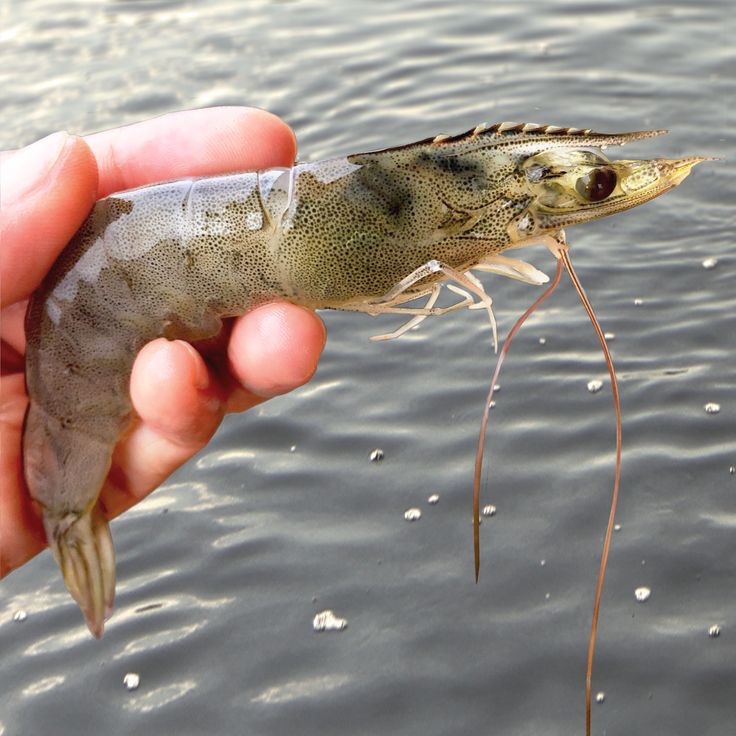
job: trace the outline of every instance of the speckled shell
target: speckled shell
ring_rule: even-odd
[[[350,308],[371,297],[380,296],[414,269],[433,258],[460,269],[509,246],[508,221],[529,199],[517,162],[537,151],[558,147],[614,145],[655,133],[607,135],[580,129],[507,123],[477,127],[459,136],[440,136],[404,146],[268,171],[172,181],[114,194],[98,202],[32,299],[27,313],[27,384],[31,399],[24,438],[26,475],[32,495],[47,509],[82,510],[94,502],[108,466],[111,450],[129,415],[128,381],[133,360],[141,345],[158,336],[193,340],[217,334],[223,317],[237,315],[258,304],[282,298],[312,307]]]
[[[105,612],[112,604],[114,585],[113,551],[105,520],[93,511],[110,465],[112,451],[132,413],[128,389],[133,360],[143,344],[158,336],[196,340],[217,334],[222,320],[269,301],[285,298],[308,307],[371,310],[376,301],[420,267],[436,259],[457,274],[533,235],[639,204],[626,195],[614,206],[596,204],[556,218],[531,210],[541,175],[527,176],[522,162],[545,150],[601,148],[655,135],[660,131],[610,135],[579,129],[506,123],[479,126],[459,136],[439,136],[405,146],[265,171],[172,181],[114,194],[98,202],[31,300],[26,317],[28,410],[24,432],[24,469],[31,496],[41,505],[47,536],[71,591],[84,610],[92,632],[101,636]],[[427,282],[443,276],[434,270],[407,285],[402,294],[427,293]]]

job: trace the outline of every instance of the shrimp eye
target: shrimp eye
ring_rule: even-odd
[[[615,171],[609,167],[599,167],[594,169],[588,174],[577,179],[575,187],[577,193],[587,201],[592,202],[599,202],[606,199],[614,191],[617,181],[617,177]]]

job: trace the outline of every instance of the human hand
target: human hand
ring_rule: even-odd
[[[47,545],[39,513],[29,496],[22,473],[21,436],[27,401],[23,371],[25,346],[24,317],[28,298],[87,215],[94,201],[116,191],[175,178],[293,165],[296,145],[292,131],[275,116],[257,109],[228,107],[180,112],[82,138],[57,133],[20,150],[0,154],[0,336],[2,340],[2,376],[0,390],[0,578],[25,562]],[[130,430],[115,449],[111,470],[99,499],[107,517],[112,519],[142,499],[208,442],[226,412],[243,410],[306,383],[314,372],[326,337],[322,322],[312,311],[284,302],[262,306],[228,323],[220,336],[196,348],[182,341],[155,340],[144,347],[134,363],[130,387],[135,416]]]

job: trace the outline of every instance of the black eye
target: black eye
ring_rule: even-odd
[[[586,200],[592,202],[599,202],[606,199],[614,191],[617,181],[617,177],[615,172],[612,168],[606,167],[601,167],[592,170],[589,174],[578,179],[575,186],[577,193]]]

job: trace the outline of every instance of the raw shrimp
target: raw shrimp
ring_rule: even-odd
[[[602,152],[603,148],[657,135],[662,131],[602,135],[586,129],[507,123],[479,126],[459,136],[440,136],[400,147],[263,171],[171,181],[117,193],[98,201],[31,300],[26,317],[28,409],[23,440],[25,478],[32,497],[40,506],[49,545],[92,633],[98,638],[112,609],[115,584],[114,555],[110,532],[96,501],[109,470],[113,449],[131,419],[130,372],[137,352],[154,337],[198,340],[218,334],[223,320],[270,301],[285,300],[308,307],[402,314],[409,318],[404,327],[376,339],[395,338],[425,318],[465,307],[486,309],[495,333],[491,299],[472,271],[491,272],[540,286],[548,276],[506,251],[542,242],[560,258],[567,254],[563,228],[634,207],[678,185],[702,158],[610,161]],[[443,282],[459,296],[455,304],[434,306]],[[407,304],[423,296],[427,301],[421,307]]]

